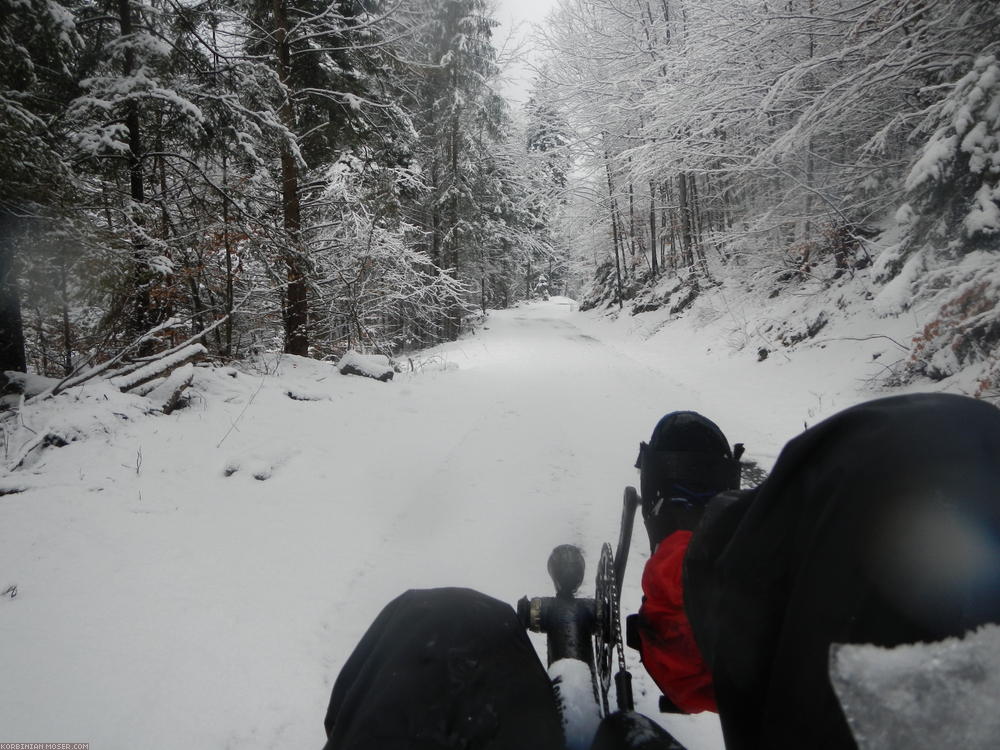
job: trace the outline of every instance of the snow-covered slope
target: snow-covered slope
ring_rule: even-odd
[[[140,399],[84,388],[77,396],[28,408],[7,449],[54,424],[77,425],[75,443],[48,449],[2,479],[2,487],[20,492],[0,496],[0,591],[16,583],[17,597],[0,599],[0,727],[5,740],[90,742],[92,747],[157,749],[320,747],[325,703],[342,662],[381,606],[407,587],[471,586],[513,604],[519,596],[551,593],[544,562],[555,544],[578,543],[593,568],[603,541],[616,538],[623,486],[636,483],[635,452],[661,413],[682,407],[703,410],[766,467],[801,426],[870,396],[866,365],[884,341],[832,341],[790,361],[776,354],[761,363],[722,334],[740,321],[733,309],[663,327],[655,315],[614,321],[575,313],[571,300],[557,299],[491,315],[478,334],[428,352],[390,383],[340,375],[332,364],[273,355],[243,370],[196,368],[191,406],[168,416],[144,416]],[[692,750],[722,747],[716,719],[705,716],[662,720]],[[637,610],[639,571],[648,554],[639,528],[624,596],[625,611]],[[656,716],[656,690],[635,664],[640,711]]]

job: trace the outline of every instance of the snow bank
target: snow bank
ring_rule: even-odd
[[[149,400],[136,395],[123,393],[105,380],[95,380],[83,385],[72,388],[53,398],[26,404],[3,415],[3,427],[6,439],[6,452],[3,470],[25,469],[42,470],[42,451],[50,446],[63,446],[88,438],[113,439],[123,422],[140,420],[153,409]]]
[[[984,750],[996,748],[1000,734],[1000,624],[984,627],[962,639],[954,638],[934,643],[909,645],[888,649],[867,645],[840,645],[832,648],[830,676],[861,750],[904,748],[908,750],[938,750],[947,746],[965,750]]]
[[[0,470],[13,471],[30,469],[34,472],[43,471],[45,463],[43,454],[51,447],[64,447],[72,443],[98,438],[109,442],[117,438],[123,423],[140,421],[156,412],[170,413],[182,404],[182,394],[193,381],[197,372],[204,372],[204,368],[196,368],[190,363],[182,365],[166,376],[149,380],[151,375],[162,372],[165,368],[205,352],[201,343],[180,350],[169,358],[154,362],[125,375],[107,379],[95,378],[80,385],[70,387],[54,396],[21,401],[8,396],[4,401],[11,409],[0,414],[0,425],[4,432],[6,452]],[[25,390],[25,395],[49,393],[58,380],[21,374],[10,379]],[[135,386],[148,381],[133,392],[127,393],[119,389]]]

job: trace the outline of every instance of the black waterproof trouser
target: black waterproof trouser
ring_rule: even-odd
[[[372,624],[343,667],[335,683],[325,721],[328,750],[441,750],[445,748],[504,750],[552,750],[562,745],[562,728],[550,681],[512,607],[469,589],[445,588],[408,591],[389,603]]]
[[[756,490],[713,499],[687,550],[684,573],[685,608],[703,657],[711,669],[727,750],[853,748],[855,744],[827,674],[832,643],[868,643],[886,647],[958,636],[979,625],[1000,620],[1000,409],[974,399],[949,395],[911,395],[878,400],[850,408],[808,430],[785,446],[770,476]]]

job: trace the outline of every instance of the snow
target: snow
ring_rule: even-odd
[[[175,266],[171,259],[162,255],[157,255],[149,258],[147,261],[150,270],[157,274],[168,275],[174,272]]]
[[[911,192],[926,182],[939,182],[945,179],[958,142],[958,135],[945,136],[946,130],[942,128],[929,139],[920,157],[914,164],[904,182],[904,188],[907,192]]]
[[[60,29],[60,41],[69,45],[72,41],[72,36],[76,30],[75,19],[73,14],[65,7],[59,3],[49,0],[45,5],[46,10],[54,24]]]
[[[995,748],[1000,732],[1000,715],[997,711],[997,701],[1000,694],[1000,626],[993,625],[983,627],[961,639],[953,638],[937,642],[902,646],[892,649],[883,649],[868,645],[845,645],[834,647],[831,656],[831,673],[836,691],[862,750],[905,748],[909,750],[937,750],[943,747],[956,747],[965,750],[987,750]]]
[[[121,123],[113,123],[108,125],[97,126],[88,131],[79,132],[71,135],[80,149],[87,153],[96,154],[102,154],[107,151],[117,151],[123,153],[128,151],[128,129]]]
[[[927,262],[924,251],[917,251],[910,256],[896,275],[879,290],[874,299],[874,310],[881,315],[897,314],[905,310],[913,301],[914,296],[913,288],[921,279],[926,269]],[[884,254],[887,258],[880,256],[876,263],[876,273],[880,272],[886,261],[895,259],[894,255],[899,249],[898,245],[887,250]]]
[[[583,661],[569,658],[555,661],[548,669],[548,673],[554,684],[562,715],[564,732],[566,738],[567,750],[588,750],[601,719],[600,712],[597,702],[590,668]]]
[[[140,421],[152,409],[149,401],[138,396],[122,393],[106,381],[95,380],[71,390],[59,398],[39,399],[24,404],[17,415],[15,425],[4,424],[5,442],[4,469],[16,476],[19,482],[28,481],[36,477],[47,482],[49,478],[43,469],[34,467],[36,461],[44,458],[44,454],[32,453],[33,449],[43,442],[47,436],[52,436],[64,442],[113,440],[118,437],[120,422]]]
[[[895,221],[904,227],[909,227],[913,222],[915,215],[915,213],[909,203],[902,203],[895,213]]]
[[[1000,188],[991,188],[988,184],[983,184],[974,195],[973,204],[963,221],[963,228],[968,236],[979,234],[995,234],[1000,231]]]
[[[581,594],[589,595],[601,543],[617,539],[623,486],[636,483],[635,452],[662,413],[677,409],[701,409],[767,469],[786,440],[832,412],[879,394],[875,380],[898,355],[891,339],[904,340],[920,322],[910,316],[880,319],[864,308],[837,318],[815,338],[783,348],[745,296],[735,287],[706,292],[679,320],[662,311],[641,316],[578,314],[572,301],[559,297],[491,315],[477,334],[423,353],[390,383],[339,375],[329,363],[271,353],[239,368],[194,367],[189,406],[168,416],[154,415],[152,402],[97,380],[25,407],[20,424],[4,424],[9,457],[42,430],[73,436],[66,447],[35,450],[20,470],[8,463],[0,486],[20,492],[0,496],[0,591],[17,584],[17,598],[0,600],[0,722],[5,739],[90,741],[92,747],[127,749],[321,747],[323,717],[333,682],[350,651],[382,606],[408,587],[468,586],[507,602],[551,591],[545,560],[557,544],[578,544],[590,563]],[[721,750],[721,735],[715,715],[659,715],[657,690],[628,649],[638,711],[656,719],[691,750]],[[767,303],[776,318],[810,320],[841,293],[837,289],[812,296],[784,295]],[[649,551],[638,523],[622,598],[624,613],[638,611],[639,575]],[[756,361],[759,345],[773,349],[766,361]],[[544,660],[544,637],[530,635]]]

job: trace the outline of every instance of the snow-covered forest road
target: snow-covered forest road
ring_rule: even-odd
[[[601,542],[616,540],[623,487],[637,483],[636,450],[662,412],[680,408],[702,409],[766,467],[801,423],[862,397],[833,398],[789,385],[804,375],[793,367],[753,370],[727,353],[709,355],[696,330],[678,328],[678,341],[644,347],[559,298],[494,314],[477,334],[431,351],[389,384],[338,375],[329,363],[265,355],[258,371],[199,370],[190,407],[167,417],[141,417],[139,398],[92,389],[58,413],[24,410],[37,430],[55,423],[73,424],[84,439],[43,453],[34,464],[3,478],[3,488],[24,490],[0,497],[0,589],[17,583],[18,597],[0,600],[0,741],[89,741],[94,748],[297,748],[322,746],[322,718],[333,681],[355,642],[385,602],[409,587],[469,586],[509,602],[552,591],[544,566],[553,545],[569,542],[582,546],[589,564],[584,593],[590,593]],[[715,719],[671,719],[667,725],[694,748],[722,747]],[[636,611],[647,541],[638,522],[624,599],[625,612]],[[656,693],[631,654],[641,708],[655,717]],[[819,351],[809,362],[813,372],[827,368]]]

